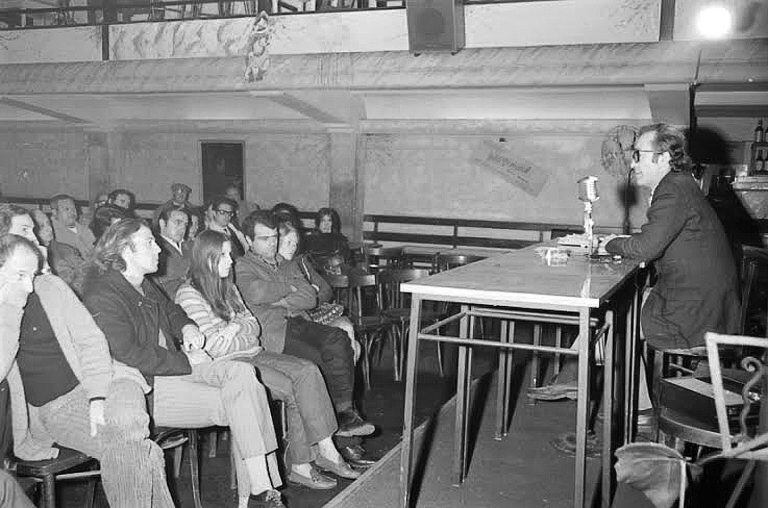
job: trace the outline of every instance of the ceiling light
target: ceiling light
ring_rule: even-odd
[[[722,38],[730,33],[732,26],[732,16],[729,10],[723,6],[713,5],[705,8],[700,11],[697,17],[696,23],[699,34],[706,38],[711,39]]]

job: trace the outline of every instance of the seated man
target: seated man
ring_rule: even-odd
[[[250,248],[250,243],[245,234],[233,224],[232,220],[237,211],[238,203],[224,196],[217,196],[210,201],[206,209],[206,229],[217,231],[225,234],[232,244],[232,254],[233,258],[238,258],[245,254]]]
[[[74,200],[71,196],[64,194],[60,194],[51,198],[50,203],[52,214],[51,222],[56,239],[60,243],[72,246],[77,250],[81,257],[85,258],[92,252],[95,241],[95,237],[89,227],[78,222],[78,210]]]
[[[157,208],[153,214],[153,223],[156,227],[159,218],[160,212],[167,207],[190,210],[193,206],[188,199],[191,192],[191,188],[185,184],[179,183],[172,183],[171,188],[172,198]]]
[[[273,487],[281,483],[274,452],[278,448],[264,387],[257,380],[253,367],[242,362],[220,361],[213,362],[202,348],[205,339],[192,320],[145,276],[157,270],[159,249],[150,230],[139,219],[124,219],[108,228],[97,244],[95,252],[95,266],[84,286],[85,303],[106,336],[112,356],[117,360],[138,369],[153,388],[152,417],[156,425],[187,428],[201,428],[214,425],[230,426],[233,438],[240,506],[283,507],[281,496]],[[180,351],[176,341],[182,339],[185,351]]]
[[[149,389],[139,372],[113,363],[103,335],[77,297],[60,278],[49,274],[35,277],[41,258],[36,245],[20,236],[0,232],[0,293],[2,300],[0,318],[3,323],[1,371],[7,373],[12,402],[14,446],[15,456],[27,460],[43,460],[55,457],[59,451],[52,447],[54,442],[100,459],[103,489],[112,507],[172,507],[173,503],[166,484],[162,450],[148,438],[148,416],[145,408],[144,391]]]
[[[305,358],[316,363],[323,374],[338,415],[339,428],[343,430],[358,429],[360,435],[370,434],[374,429],[370,423],[363,421],[353,406],[354,370],[353,351],[348,337],[342,329],[317,324],[298,317],[291,317],[288,311],[294,299],[305,298],[316,299],[316,292],[309,284],[299,287],[291,284],[284,271],[279,268],[277,255],[278,233],[272,214],[268,211],[259,210],[250,214],[244,222],[244,230],[251,238],[251,250],[236,263],[236,282],[246,304],[262,325],[262,343],[267,350]]]
[[[35,245],[16,235],[8,235],[6,230],[6,234],[0,234],[0,380],[0,448],[0,461],[4,461],[11,456],[12,434],[11,401],[9,385],[6,378],[14,362],[19,346],[18,342],[21,319],[28,295],[32,290],[32,281],[38,268],[38,253]],[[0,468],[0,506],[14,508],[33,508],[34,506],[11,475]],[[53,456],[53,452],[42,457]]]
[[[173,205],[164,205],[159,209],[157,225],[157,242],[161,249],[158,268],[153,278],[161,287],[169,298],[173,299],[179,286],[186,280],[189,267],[189,260],[185,255],[185,245],[184,240],[190,219],[186,209]]]
[[[58,242],[55,238],[50,220],[46,214],[38,209],[32,209],[31,215],[36,227],[36,233],[39,241],[47,250],[48,261],[54,274],[58,276],[63,280],[80,296],[87,263],[76,248],[70,245]]]

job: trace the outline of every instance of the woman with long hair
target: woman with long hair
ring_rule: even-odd
[[[339,215],[335,209],[326,207],[320,209],[315,216],[315,228],[305,237],[305,250],[311,257],[316,268],[323,273],[340,273],[337,267],[342,264],[341,271],[350,263],[351,254],[347,237],[341,233],[341,223]]]
[[[332,437],[338,428],[334,410],[323,379],[317,366],[311,362],[288,355],[269,352],[260,347],[260,324],[247,308],[232,278],[232,245],[224,234],[209,229],[199,234],[192,244],[189,278],[178,290],[175,299],[206,337],[205,349],[212,357],[233,356],[254,365],[261,374],[261,380],[274,396],[284,402],[287,414],[287,434],[286,461],[289,465],[288,481],[311,488],[328,489],[336,486],[336,481],[318,472],[310,462],[314,459],[315,465],[340,477],[353,479],[359,476],[343,459],[333,444]],[[317,445],[317,454],[313,454],[313,445]]]

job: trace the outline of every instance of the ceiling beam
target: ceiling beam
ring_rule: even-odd
[[[690,125],[690,97],[689,86],[686,84],[648,84],[644,86],[648,100],[651,113],[651,117],[654,122],[659,122],[674,125]]]
[[[302,115],[328,126],[341,126],[348,125],[348,122],[343,119],[333,115],[301,99],[289,94],[284,93],[280,95],[268,96],[267,98],[278,104],[293,110]]]
[[[69,123],[74,124],[87,124],[91,123],[90,121],[55,111],[48,108],[42,107],[6,97],[0,97],[0,103],[8,106],[13,107],[27,111],[36,113]]]
[[[759,105],[698,105],[696,108],[696,113],[698,117],[720,117],[743,118],[751,118],[768,117],[768,105],[763,104]]]

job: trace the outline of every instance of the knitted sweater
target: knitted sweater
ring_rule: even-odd
[[[137,382],[147,394],[150,388],[137,370],[113,361],[104,335],[96,325],[88,311],[65,282],[55,275],[39,275],[35,280],[34,287],[49,320],[63,353],[74,373],[90,398],[106,397],[112,378],[128,378]],[[23,386],[18,367],[14,360],[8,376],[11,393],[14,442],[14,452],[17,457],[27,460],[41,460],[54,457],[59,453],[52,448],[53,440],[45,431],[39,420],[38,409],[26,404]]]
[[[176,293],[175,303],[182,307],[189,318],[195,321],[201,333],[205,334],[206,340],[205,349],[214,357],[220,356],[234,352],[246,350],[258,345],[261,329],[259,322],[247,309],[238,313],[228,322],[216,315],[211,306],[200,292],[192,286],[190,282],[186,282],[179,287]],[[243,306],[244,305],[238,291],[237,296]]]

